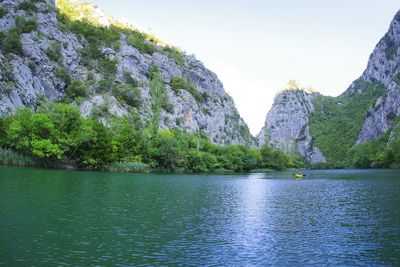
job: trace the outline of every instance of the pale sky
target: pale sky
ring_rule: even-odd
[[[257,135],[264,124],[266,115],[272,104],[275,94],[284,87],[289,80],[294,79],[302,86],[309,86],[325,95],[336,96],[346,90],[350,83],[361,75],[367,64],[368,58],[377,43],[386,32],[392,19],[400,6],[399,0],[290,0],[273,1],[251,0],[244,1],[234,0],[204,0],[198,1],[166,0],[93,0],[99,7],[115,18],[126,18],[145,29],[148,29],[160,39],[183,50],[188,54],[195,54],[211,71],[215,72],[224,85],[225,90],[232,96],[239,112],[248,125],[252,134]]]

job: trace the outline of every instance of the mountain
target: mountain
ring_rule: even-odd
[[[192,55],[187,55],[175,47],[166,45],[155,37],[137,30],[107,15],[93,4],[64,0],[37,0],[33,1],[7,0],[1,2],[0,15],[0,94],[0,113],[9,114],[21,106],[28,106],[34,109],[46,101],[71,103],[80,109],[83,116],[95,116],[106,125],[110,125],[114,116],[131,116],[140,128],[146,127],[156,119],[160,128],[168,129],[177,128],[194,133],[201,131],[207,134],[212,143],[224,145],[233,144],[252,144],[253,141],[246,124],[240,116],[231,97],[227,94],[217,76]],[[154,73],[160,73],[162,84],[158,92],[151,89],[151,84]]]
[[[317,93],[308,93],[304,90],[299,89],[297,84],[292,84],[292,86],[284,90],[275,97],[274,102],[267,116],[265,125],[257,137],[257,142],[261,148],[265,143],[272,148],[281,150],[288,154],[298,153],[304,158],[308,160],[313,164],[326,161],[319,148],[312,145],[312,138],[310,135],[309,118],[315,110],[312,101],[320,95]]]
[[[265,144],[282,150],[287,153],[297,153],[312,164],[328,167],[365,167],[382,166],[383,162],[400,162],[395,148],[400,140],[398,118],[400,114],[400,10],[395,16],[391,23],[388,31],[378,43],[369,59],[367,67],[359,79],[353,82],[345,92],[337,97],[329,97],[316,93],[307,92],[296,85],[276,95],[272,108],[267,115],[265,125],[257,137],[259,148]]]

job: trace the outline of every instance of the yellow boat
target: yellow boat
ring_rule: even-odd
[[[304,176],[300,174],[295,174],[295,177],[298,179],[302,178]]]

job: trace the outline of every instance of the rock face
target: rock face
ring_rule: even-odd
[[[174,58],[163,53],[163,47],[145,40],[155,46],[156,50],[152,55],[144,53],[130,43],[126,34],[122,33],[118,49],[104,45],[100,46],[101,57],[116,61],[116,72],[112,79],[108,78],[96,68],[91,68],[83,62],[84,55],[82,51],[89,46],[88,40],[60,27],[56,14],[56,4],[50,0],[35,3],[37,10],[32,13],[25,10],[17,10],[16,6],[23,1],[19,0],[4,0],[0,5],[9,12],[0,19],[0,30],[5,33],[16,26],[15,22],[16,16],[22,16],[28,19],[37,20],[38,28],[28,33],[20,33],[20,39],[22,46],[22,54],[10,53],[0,50],[0,113],[10,113],[20,106],[28,106],[34,108],[36,104],[44,99],[51,101],[59,101],[65,96],[66,82],[59,73],[60,68],[64,68],[73,80],[87,81],[89,92],[89,97],[72,103],[80,108],[84,116],[91,114],[93,107],[102,106],[106,113],[121,116],[131,113],[138,114],[145,125],[153,116],[151,107],[153,100],[150,93],[150,81],[147,74],[153,65],[157,66],[163,79],[167,98],[173,108],[160,111],[160,128],[179,128],[194,132],[201,130],[208,134],[211,142],[222,145],[233,144],[252,144],[251,136],[247,126],[238,113],[232,99],[225,91],[216,74],[205,68],[203,64],[193,56],[189,56],[182,53],[183,62],[179,65]],[[138,82],[141,95],[141,103],[137,108],[120,101],[110,93],[99,94],[96,90],[101,80],[109,80],[115,85],[123,84],[127,73]],[[192,93],[186,90],[174,90],[169,86],[173,77],[188,79],[202,98],[199,102]],[[89,10],[100,17],[88,19],[107,26],[116,21],[99,11],[93,4],[81,4]],[[57,43],[60,48],[61,62],[49,57],[48,50]],[[106,123],[108,117],[103,114],[98,118]]]
[[[363,126],[354,145],[367,142],[379,137],[389,129],[400,113],[400,10],[391,22],[389,30],[379,42],[371,55],[366,69],[358,80],[366,81],[368,85],[375,82],[380,82],[386,90],[384,94],[368,110]],[[317,94],[308,94],[302,91],[295,90],[293,91],[285,91],[277,95],[273,105],[267,116],[265,126],[257,137],[258,145],[260,147],[267,143],[270,147],[278,148],[287,153],[297,152],[313,164],[327,161],[319,148],[313,146],[313,138],[309,132],[309,118],[314,110],[313,101]],[[356,79],[347,90],[348,95],[363,94],[365,90]]]
[[[391,23],[388,31],[382,39],[378,43],[370,57],[367,68],[360,78],[370,82],[379,81],[387,88],[386,94],[382,97],[378,99],[374,106],[370,107],[364,124],[357,140],[356,144],[365,143],[380,136],[389,129],[396,117],[400,115],[400,10],[395,16]],[[355,91],[355,87],[353,83],[348,90]],[[362,90],[358,89],[356,93],[362,93]]]
[[[280,93],[275,97],[273,105],[267,115],[265,126],[257,137],[259,148],[266,144],[273,148],[279,149],[288,154],[293,153],[298,153],[304,158],[308,160],[313,164],[326,161],[320,150],[312,145],[312,137],[310,136],[308,123],[310,114],[314,111],[312,100],[319,95],[316,93],[309,94],[303,90],[295,89],[293,90],[286,90]]]

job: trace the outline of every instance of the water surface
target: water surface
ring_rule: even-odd
[[[297,180],[288,172],[226,176],[206,175],[168,175],[83,172],[4,167],[0,167],[0,263],[8,266],[23,265],[137,266],[144,265],[237,265],[336,265],[400,265],[400,172],[396,170],[357,170],[311,171],[302,179]]]

